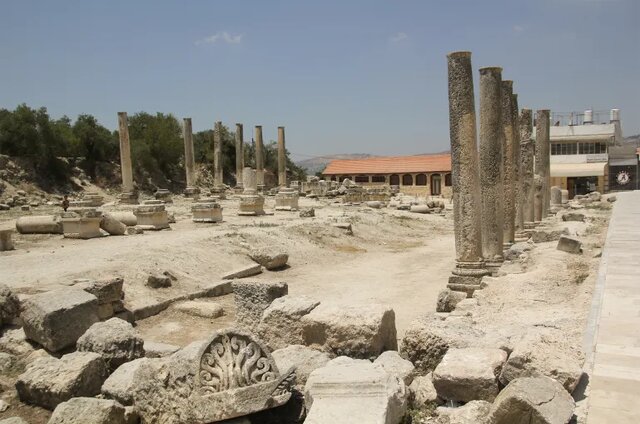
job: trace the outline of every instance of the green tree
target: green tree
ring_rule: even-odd
[[[87,114],[83,114],[78,116],[72,128],[72,150],[75,156],[80,156],[85,158],[84,166],[86,171],[92,178],[96,178],[96,166],[98,162],[113,161],[118,161],[118,144],[112,133],[107,129],[98,123],[95,117]]]

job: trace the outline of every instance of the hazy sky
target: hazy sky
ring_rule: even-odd
[[[434,152],[449,148],[446,53],[457,50],[471,50],[477,85],[478,67],[502,65],[504,79],[513,79],[521,107],[549,108],[555,111],[620,108],[624,135],[640,133],[640,0],[523,0],[377,1],[373,0],[211,1],[52,1],[4,0],[0,17],[0,107],[13,108],[23,101],[33,107],[46,106],[53,117],[92,113],[108,128],[117,128],[117,111],[164,112],[193,119],[194,131],[211,128],[216,119],[232,126],[238,121],[245,124],[245,138],[250,139],[254,125],[263,125],[266,139],[275,139],[277,126],[286,125],[288,149],[299,159],[315,155],[358,152],[386,155]]]

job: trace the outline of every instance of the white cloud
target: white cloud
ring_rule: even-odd
[[[238,34],[234,35],[226,31],[222,31],[199,40],[195,42],[196,45],[207,44],[214,44],[218,42],[223,42],[227,44],[241,44],[244,34]]]
[[[514,25],[513,27],[513,31],[516,33],[520,33],[524,31],[525,29],[525,27],[521,25]]]
[[[409,37],[406,33],[402,32],[398,32],[397,34],[393,35],[388,40],[394,43],[397,43],[408,39]]]

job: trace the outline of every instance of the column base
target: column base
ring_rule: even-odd
[[[198,198],[198,197],[200,193],[200,189],[196,187],[186,187],[184,191],[184,196],[188,198]]]
[[[191,209],[193,215],[192,220],[193,222],[204,223],[215,223],[223,221],[222,212],[223,208],[221,208],[219,204],[213,199],[205,199],[194,203]]]
[[[138,198],[138,193],[136,192],[122,192],[118,197],[118,203],[121,204],[137,204],[139,203]]]
[[[469,298],[471,297],[474,291],[483,288],[482,279],[485,276],[491,275],[491,270],[487,269],[483,261],[477,262],[457,262],[456,267],[449,278],[447,286],[450,290],[465,292]]]
[[[504,242],[503,245],[503,250],[507,250],[512,246],[513,246],[514,243],[512,242]]]
[[[517,232],[515,235],[515,242],[517,243],[522,242],[526,242],[530,237],[530,232],[524,231],[520,231],[522,232]]]
[[[212,197],[222,200],[226,199],[226,191],[224,187],[215,187],[211,189],[211,193]]]
[[[264,206],[264,199],[261,195],[253,194],[244,194],[240,196],[240,201],[238,215],[241,216],[258,216],[265,215]]]
[[[496,276],[499,270],[503,264],[504,260],[502,259],[498,260],[496,259],[494,260],[489,260],[485,261],[485,265],[486,269],[490,272],[492,276]]]
[[[535,228],[535,222],[525,222],[524,225],[525,230],[531,230]]]

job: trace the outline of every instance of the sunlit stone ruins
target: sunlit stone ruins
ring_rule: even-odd
[[[602,400],[622,390],[632,403],[640,392],[636,373],[627,379],[623,365],[638,357],[637,347],[623,344],[636,335],[630,316],[637,313],[637,293],[628,297],[625,291],[637,285],[638,244],[637,215],[639,192],[606,193],[586,188],[615,186],[611,180],[577,176],[576,167],[563,166],[557,139],[568,131],[553,129],[554,115],[546,104],[534,105],[519,92],[521,81],[505,66],[473,67],[471,51],[455,51],[442,58],[442,73],[448,77],[449,153],[336,160],[315,175],[301,175],[288,155],[284,125],[255,125],[252,141],[245,140],[243,123],[179,121],[170,115],[177,143],[162,147],[181,156],[176,177],[156,180],[152,172],[141,170],[140,155],[152,156],[141,134],[163,115],[128,118],[127,112],[117,112],[119,158],[117,188],[98,185],[99,177],[77,174],[78,188],[67,196],[19,189],[0,196],[0,382],[0,423],[191,424],[509,424],[628,423],[638,421],[603,419]],[[626,173],[628,151],[612,149],[612,167]],[[620,130],[618,109],[608,129]],[[289,132],[291,146],[299,142],[295,130]],[[566,143],[596,143],[579,137]],[[193,133],[194,123],[208,129]],[[153,171],[166,165],[156,160]]]

